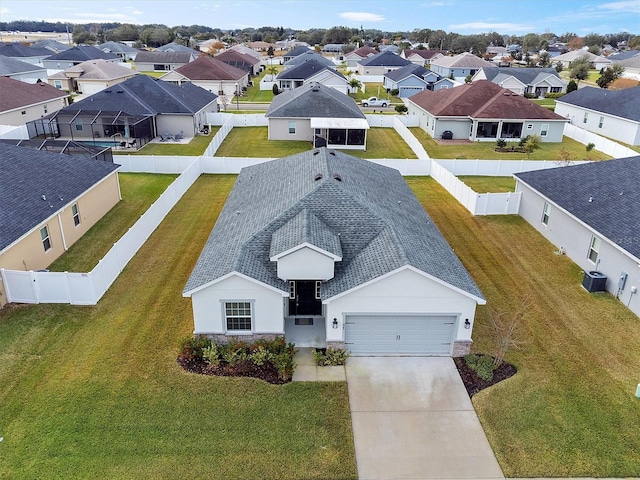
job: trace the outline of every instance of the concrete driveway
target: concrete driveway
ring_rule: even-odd
[[[392,479],[504,479],[503,475],[451,358],[437,357],[351,357],[347,363],[346,370],[359,480]]]

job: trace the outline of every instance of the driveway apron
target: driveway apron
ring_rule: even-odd
[[[351,357],[347,363],[346,370],[359,480],[406,479],[504,479],[503,475],[456,369],[452,359],[447,357]]]

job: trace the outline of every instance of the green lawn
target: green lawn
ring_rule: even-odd
[[[357,477],[346,383],[298,383],[276,386],[254,379],[204,377],[183,372],[176,363],[178,339],[193,332],[190,301],[180,294],[236,177],[232,176],[204,176],[198,180],[136,255],[97,306],[40,305],[7,307],[0,312],[0,431],[0,478],[108,478],[112,479],[151,478],[155,479],[204,478],[353,479]]]
[[[430,157],[437,159],[485,159],[508,160],[527,160],[527,153],[512,153],[508,152],[502,153],[495,151],[495,142],[473,142],[451,145],[440,145],[427,133],[421,127],[410,127],[411,131],[424,147]],[[564,150],[572,160],[583,160],[588,156],[584,145],[565,136],[562,143],[540,143],[540,148],[529,155],[531,160],[560,160]],[[612,157],[593,149],[589,154],[590,160],[598,160],[611,159]]]
[[[556,110],[555,109],[556,100],[552,98],[543,98],[539,99],[531,99],[529,100],[552,111]]]
[[[274,96],[272,90],[260,91],[260,82],[268,72],[269,66],[268,68],[252,79],[253,85],[247,88],[245,95],[237,99],[240,103],[270,103],[273,99]],[[273,65],[280,73],[283,69],[283,66],[277,64],[275,59]],[[234,96],[232,103],[226,110],[230,110],[235,106],[236,100]]]
[[[524,345],[507,353],[507,360],[518,367],[517,375],[474,396],[473,403],[506,477],[636,477],[640,471],[640,401],[634,397],[640,369],[640,332],[638,318],[610,295],[589,294],[581,286],[582,272],[570,259],[553,253],[556,249],[522,219],[516,216],[473,217],[432,179],[409,177],[407,181],[487,298],[491,306],[508,314],[513,312],[526,296],[530,298],[530,307],[519,331]],[[488,330],[486,307],[479,307],[473,334],[475,351],[492,353]]]
[[[514,192],[516,183],[515,179],[511,177],[475,176],[458,176],[458,178],[477,193],[486,193],[490,192],[494,193],[509,192]]]
[[[165,155],[169,156],[173,155],[186,156],[198,156],[203,154],[220,127],[218,126],[212,126],[209,135],[198,135],[191,140],[188,144],[170,143],[172,142],[160,143],[148,143],[136,152],[114,151],[114,154],[147,155]]]
[[[53,271],[88,272],[94,268],[97,263],[109,250],[145,212],[175,179],[178,175],[162,175],[142,173],[118,173],[119,177],[122,200],[116,205],[82,237],[48,268]]]
[[[215,156],[242,157],[256,157],[279,158],[311,149],[311,143],[306,141],[267,140],[268,131],[267,127],[239,127],[231,130],[229,134],[218,150]],[[367,151],[351,150],[345,150],[346,153],[363,158],[417,158],[414,153],[393,128],[371,128],[367,134]]]

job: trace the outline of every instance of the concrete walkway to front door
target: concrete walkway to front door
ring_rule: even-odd
[[[347,362],[346,370],[359,480],[392,479],[504,479],[503,475],[456,369],[452,359],[447,357],[352,357]]]

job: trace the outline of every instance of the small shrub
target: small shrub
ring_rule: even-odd
[[[469,367],[470,368],[474,370],[477,365],[479,357],[475,354],[468,354],[463,357],[466,363]]]
[[[507,142],[503,139],[499,138],[496,142],[497,147],[500,148],[505,148],[507,144]]]
[[[258,366],[262,366],[268,362],[273,362],[274,354],[272,353],[263,346],[260,345],[248,355],[249,360]]]
[[[521,138],[521,139],[518,144],[520,147],[524,147],[524,146],[529,139],[531,137],[528,135],[525,137]]]
[[[591,142],[587,144],[586,147],[585,146],[587,152],[591,152],[595,147],[595,144]]]
[[[203,350],[211,345],[211,341],[207,338],[202,336],[188,336],[180,340],[179,351],[179,355],[187,359],[199,360],[203,359]]]
[[[534,99],[538,97],[534,94],[530,93],[524,93],[524,98],[530,99]]]
[[[220,356],[222,360],[231,366],[235,366],[239,362],[248,359],[247,347],[244,342],[239,342],[235,341],[225,345],[220,345]]]
[[[556,92],[552,93],[546,93],[544,94],[544,98],[548,98],[553,99],[559,98],[565,95],[565,93],[561,92]]]
[[[396,105],[395,107],[395,111],[399,113],[404,113],[408,111],[408,107],[406,105],[402,104],[400,105]]]
[[[389,92],[390,95],[393,96],[397,96],[399,93],[399,89],[391,89]]]
[[[335,349],[331,347],[325,350],[320,349],[316,349],[313,354],[316,365],[321,366],[334,366],[345,365],[346,361],[350,356],[350,352],[343,349]]]
[[[478,358],[478,362],[475,368],[476,373],[481,380],[489,381],[493,379],[495,366],[492,358],[488,356],[482,356]]]
[[[291,377],[295,368],[295,364],[293,361],[293,355],[286,352],[284,352],[277,355],[273,358],[272,363],[277,369],[278,375],[283,381]]]
[[[274,83],[272,87],[272,93],[276,96],[280,94],[280,92],[277,84]]]
[[[220,362],[220,353],[218,347],[216,343],[212,342],[208,347],[203,348],[202,352],[203,358],[207,363],[209,365],[213,367],[217,367]]]

